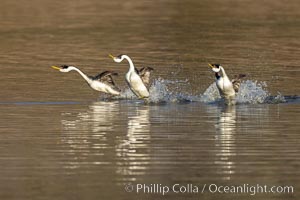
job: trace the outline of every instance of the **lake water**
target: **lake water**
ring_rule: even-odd
[[[1,81],[0,110],[1,114],[0,127],[0,199],[41,199],[45,200],[76,199],[183,199],[251,199],[274,200],[299,199],[300,177],[300,137],[299,133],[300,87],[298,80],[300,73],[300,5],[297,0],[285,1],[276,0],[254,1],[217,0],[159,1],[137,0],[124,1],[68,0],[63,1],[37,0],[5,0],[0,2],[0,77]],[[150,90],[152,102],[148,105],[132,97],[123,79],[128,67],[127,63],[114,63],[108,56],[109,52],[115,55],[124,54],[131,56],[137,67],[149,66],[155,69]],[[92,90],[76,72],[63,73],[53,70],[50,65],[72,64],[88,74],[94,75],[105,70],[113,70],[119,73],[116,82],[122,90],[122,97],[111,100]],[[214,75],[207,63],[222,63],[230,77],[243,72],[247,76],[241,86],[237,106],[225,106],[221,104],[214,83]],[[243,187],[244,192],[234,193],[233,188]],[[258,187],[267,185],[267,192],[259,191]],[[270,192],[273,186],[278,192]],[[226,192],[226,185],[232,190]]]

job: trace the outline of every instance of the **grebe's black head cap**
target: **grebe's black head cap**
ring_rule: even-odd
[[[121,59],[124,54],[121,54],[116,57],[120,59]]]
[[[70,66],[68,65],[61,65],[60,68],[62,69],[66,69]]]
[[[208,64],[212,69],[216,68],[219,69],[221,65],[219,64],[212,64],[208,63]]]
[[[222,65],[219,64],[211,64],[217,68],[218,68]]]

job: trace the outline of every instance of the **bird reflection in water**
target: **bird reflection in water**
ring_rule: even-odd
[[[143,175],[149,164],[150,156],[148,150],[150,138],[149,106],[138,106],[128,111],[127,134],[121,139],[116,147],[117,156],[116,156],[119,161],[117,164],[117,173],[121,175],[122,179],[121,181],[137,181],[136,177],[139,175]]]
[[[99,160],[99,156],[104,156],[105,150],[109,148],[108,133],[112,132],[114,127],[114,121],[117,113],[119,113],[119,104],[116,102],[93,102],[87,109],[83,109],[83,111],[76,112],[62,113],[62,118],[61,122],[63,127],[62,132],[61,143],[64,148],[63,153],[69,155],[64,157],[68,158],[68,160],[64,162],[65,166],[63,167],[70,169],[78,168],[88,162],[92,165],[106,164]]]
[[[235,163],[234,158],[236,155],[236,143],[235,139],[236,133],[236,109],[234,105],[230,106],[226,106],[222,107],[220,111],[219,116],[215,125],[216,131],[215,141],[216,151],[216,157],[215,164],[221,167],[221,171],[219,172],[224,176],[222,176],[224,180],[230,180],[233,173],[234,175],[235,171]]]

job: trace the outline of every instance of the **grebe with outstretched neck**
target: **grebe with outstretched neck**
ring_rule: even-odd
[[[105,71],[95,76],[89,76],[85,74],[80,70],[77,67],[65,65],[63,65],[59,67],[56,66],[52,66],[52,68],[61,71],[59,72],[64,72],[77,71],[85,80],[92,89],[105,93],[113,95],[120,95],[120,91],[116,85],[115,84],[112,77],[114,75],[119,75],[115,72],[109,71]]]
[[[219,91],[221,97],[225,99],[225,103],[229,105],[235,104],[235,98],[236,94],[239,90],[240,85],[241,83],[241,79],[247,75],[241,74],[237,75],[233,80],[230,80],[227,75],[223,67],[219,64],[209,64],[209,65],[215,73],[216,81],[216,85]]]
[[[149,91],[147,87],[149,83],[151,70],[152,72],[154,68],[149,67],[145,67],[139,70],[136,69],[132,61],[129,56],[125,55],[120,55],[116,57],[110,54],[109,56],[116,62],[119,63],[123,61],[125,59],[128,61],[129,65],[129,70],[126,74],[125,78],[127,83],[128,83],[129,87],[134,94],[139,98],[143,99],[147,99],[149,96]]]

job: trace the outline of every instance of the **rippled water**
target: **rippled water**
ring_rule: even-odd
[[[299,118],[300,92],[297,80],[299,76],[300,22],[299,3],[295,0],[284,2],[279,0],[255,1],[214,0],[162,1],[113,1],[109,2],[90,0],[63,1],[55,2],[48,0],[39,1],[7,0],[0,2],[0,72],[1,83],[0,110],[1,114],[0,129],[1,136],[0,167],[0,199],[187,199],[299,199],[300,131]],[[124,81],[124,75],[128,67],[126,63],[116,64],[108,57],[109,53],[130,55],[137,67],[150,66],[155,69],[150,90],[150,105],[136,99],[128,89]],[[62,73],[52,70],[50,65],[71,64],[77,66],[88,74],[94,75],[104,70],[115,70],[121,75],[115,80],[122,90],[122,96],[111,100],[90,89],[76,72]],[[214,75],[207,65],[208,62],[221,63],[232,78],[234,74],[243,73],[247,74],[237,97],[238,105],[227,107],[221,103],[214,81]],[[208,185],[237,186],[243,185],[292,186],[295,192],[278,194],[268,193],[253,194],[213,193],[208,190]],[[199,187],[199,192],[169,192],[164,195],[160,192],[136,192],[137,184],[144,184],[153,189],[155,185],[171,188],[175,183],[188,189],[191,185]],[[203,185],[207,186],[202,194]],[[128,188],[135,191],[127,192]]]

